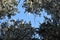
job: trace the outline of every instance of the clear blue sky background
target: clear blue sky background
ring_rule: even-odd
[[[23,2],[23,0],[21,0],[21,2],[19,4],[17,8],[19,9],[20,13],[19,13],[14,16],[13,15],[11,19],[16,19],[17,21],[17,19],[21,20],[22,19],[27,22],[31,21],[32,26],[36,28],[40,27],[39,26],[39,22],[42,23],[44,22],[44,20],[43,16],[48,16],[46,17],[51,18],[51,16],[50,15],[46,15],[48,14],[44,11],[40,12],[41,14],[40,18],[37,14],[36,17],[32,14],[28,15],[28,13],[24,13],[25,10],[22,8]],[[7,18],[7,16],[5,20],[4,18],[1,22],[9,20]]]

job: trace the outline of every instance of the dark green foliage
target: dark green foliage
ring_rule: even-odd
[[[47,18],[45,16],[45,20],[46,18],[45,23],[44,21],[44,23],[40,25],[39,34],[43,36],[43,40],[59,40],[60,38],[60,0],[27,0],[29,1],[25,0],[23,6],[24,7],[26,12],[30,12],[30,13],[34,14],[34,13],[39,15],[40,13],[39,12],[43,9],[47,12],[48,16],[50,14],[51,15],[51,19],[48,19],[48,18],[46,19]],[[46,20],[49,20],[47,21]]]
[[[1,24],[1,30],[0,28],[1,32],[0,33],[2,33],[0,36],[1,39],[4,40],[32,40],[32,38],[31,38],[35,31],[33,27],[32,28],[30,23],[24,23],[22,24],[23,21],[16,21],[12,20],[10,21],[14,23],[15,24],[8,26],[8,22],[5,22]]]
[[[31,38],[34,33],[35,32],[39,33],[38,34],[43,36],[43,39],[41,40],[60,40],[60,0],[24,0],[23,5],[22,7],[26,9],[24,10],[29,13],[40,15],[40,10],[41,12],[43,8],[47,13],[49,15],[50,14],[51,15],[51,19],[46,18],[48,17],[43,17],[45,18],[45,22],[40,25],[40,28],[38,28],[38,31],[36,30],[32,27],[31,28],[31,23],[26,23],[22,21],[18,21],[12,20],[10,21],[14,23],[13,24],[9,26],[8,22],[3,23],[0,25],[1,29],[0,27],[1,36],[0,34],[0,40],[40,40],[36,38]],[[7,15],[10,19],[11,15],[12,15],[16,14],[14,13],[17,12],[17,8],[16,7],[18,4],[19,3],[15,0],[7,0],[9,1],[5,0],[0,0],[0,18],[2,18]],[[10,1],[11,1],[11,2],[10,3]]]
[[[42,35],[44,40],[59,40],[60,38],[60,24],[56,23],[55,25],[55,23],[48,20],[49,21],[45,22],[42,24],[41,25],[39,31],[40,29],[39,34]]]
[[[25,0],[23,4],[23,8],[25,8],[25,12],[26,10],[29,14],[29,12],[35,14],[39,15],[41,10],[41,3],[40,2],[42,1],[38,0]]]
[[[49,14],[56,15],[56,13],[59,17],[60,13],[60,1],[58,0],[25,0],[23,4],[23,7],[26,9],[24,10],[31,13],[40,14],[40,12],[42,9],[46,9],[44,10]]]
[[[31,39],[34,40],[39,40],[41,39],[35,38]]]

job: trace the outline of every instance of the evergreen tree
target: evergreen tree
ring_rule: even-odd
[[[59,40],[60,38],[60,0],[24,0],[23,5],[22,7],[25,8],[25,12],[31,13],[34,14],[40,15],[40,12],[43,11],[44,8],[45,12],[47,12],[48,15],[51,15],[51,19],[50,19],[46,17],[43,18],[45,18],[45,22],[43,23],[39,26],[41,28],[38,28],[38,31],[31,26],[31,23],[28,23],[21,21],[10,20],[11,21],[10,22],[14,23],[10,25],[11,24],[7,23],[10,21],[7,22],[4,22],[0,24],[0,32],[1,36],[0,34],[0,40],[40,40],[36,38],[32,38],[32,36],[34,33],[34,32],[38,33],[38,34],[43,36],[43,39],[41,40]],[[17,11],[18,13],[17,5],[20,3],[16,0],[0,0],[0,19],[5,17],[6,16],[9,18],[11,18],[11,16],[16,14]],[[21,0],[19,0],[19,1],[20,1]]]

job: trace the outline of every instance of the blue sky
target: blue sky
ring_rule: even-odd
[[[22,19],[27,22],[31,21],[32,26],[34,27],[38,27],[40,21],[41,24],[42,22],[43,24],[44,20],[43,16],[47,16],[49,18],[52,16],[48,15],[47,14],[45,11],[40,12],[41,14],[40,18],[37,14],[36,17],[32,14],[28,15],[28,13],[24,13],[25,10],[22,8],[23,2],[24,0],[23,1],[21,0],[18,6],[18,8],[20,12],[20,13],[13,17],[11,18],[14,19],[20,19],[21,20]]]
[[[40,12],[41,14],[40,18],[37,14],[36,17],[32,14],[28,15],[28,13],[24,13],[25,10],[22,8],[23,2],[23,0],[21,0],[17,8],[19,9],[20,13],[17,13],[14,17],[13,15],[11,19],[16,19],[17,21],[17,19],[21,20],[22,19],[27,22],[31,21],[32,26],[36,28],[40,27],[39,26],[39,22],[42,23],[44,22],[44,20],[43,16],[48,16],[46,17],[51,18],[51,16],[50,15],[46,15],[48,14],[44,11]],[[7,21],[8,20],[6,16],[6,19],[1,20],[3,21]]]

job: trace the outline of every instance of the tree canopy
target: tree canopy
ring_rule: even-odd
[[[60,0],[25,0],[24,2],[24,6],[23,7],[25,8],[26,12],[30,12],[31,14],[31,11],[33,15],[34,13],[37,14],[41,14],[39,12],[43,9],[48,13],[46,14],[51,15],[51,19],[50,19],[46,17],[45,18],[45,22],[44,23],[40,25],[40,27],[39,31],[40,29],[39,34],[43,36],[43,40],[59,40],[60,36],[60,29],[59,31],[60,27],[59,28],[60,24]]]
[[[43,11],[44,8],[45,12],[47,12],[48,15],[51,15],[51,19],[48,18],[44,16],[45,20],[44,23],[40,24],[39,27],[40,28],[36,28],[39,30],[36,30],[36,29],[32,27],[30,22],[28,23],[22,21],[24,20],[19,21],[21,20],[14,21],[16,20],[10,20],[11,24],[8,23],[9,21],[1,23],[0,26],[0,40],[41,40],[37,38],[32,38],[32,37],[35,33],[35,32],[39,34],[39,37],[41,35],[43,37],[42,40],[59,40],[60,38],[60,0],[24,0],[23,5],[22,7],[25,8],[25,12],[32,13],[33,14],[40,15],[40,12]],[[10,18],[11,18],[11,16],[16,14],[18,11],[17,7],[20,1],[21,0],[16,1],[18,0],[0,0],[0,18],[4,18],[4,16],[6,16]]]
[[[9,18],[11,15],[17,14],[15,13],[18,12],[17,6],[19,2],[15,0],[0,0],[0,18],[6,16],[6,14]]]

